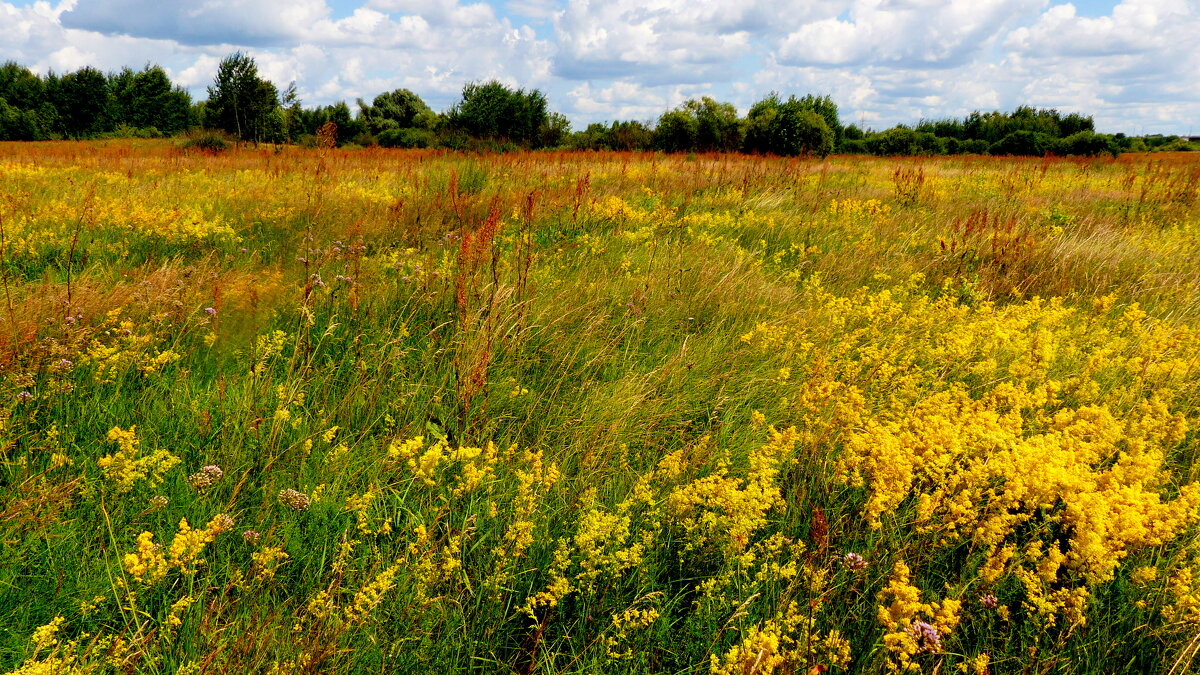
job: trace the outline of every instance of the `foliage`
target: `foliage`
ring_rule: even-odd
[[[416,128],[392,128],[380,132],[377,137],[378,144],[383,147],[394,148],[427,148],[436,146],[438,142],[436,134],[428,129]]]
[[[113,100],[110,115],[122,125],[135,128],[154,128],[168,134],[173,134],[187,129],[190,125],[191,96],[180,87],[173,87],[164,70],[157,66],[148,66],[137,74],[127,68],[108,78]]]
[[[1107,154],[1116,157],[1119,153],[1119,147],[1116,140],[1109,136],[1088,131],[1081,131],[1059,140],[1055,147],[1055,152],[1064,155],[1089,156],[1097,156]]]
[[[1012,155],[1043,156],[1053,148],[1053,139],[1047,134],[1026,130],[1020,130],[1012,132],[990,146],[989,153],[997,155]]]
[[[76,138],[86,137],[104,128],[107,109],[107,101],[110,94],[107,78],[100,71],[90,67],[86,67],[50,81],[47,94],[58,112],[60,128],[65,135]]]
[[[587,128],[568,137],[565,145],[576,150],[599,150],[622,151],[645,150],[651,148],[655,132],[645,124],[637,121],[615,121],[608,125],[601,123],[591,123]]]
[[[418,95],[406,89],[398,89],[391,92],[380,94],[368,106],[361,98],[357,101],[360,121],[370,133],[379,135],[386,131],[396,129],[416,129],[433,130],[438,122],[437,116]]]
[[[216,130],[197,130],[188,134],[178,146],[184,150],[196,150],[209,153],[217,153],[227,150],[235,141],[231,136]]]
[[[685,102],[676,109],[661,116],[654,134],[653,146],[667,152],[730,152],[741,148],[741,129],[736,110],[732,104],[721,102],[706,96],[699,99],[692,99]]]
[[[912,155],[918,153],[918,133],[908,128],[899,126],[883,132],[869,136],[866,141],[867,146],[871,153],[879,156]]]
[[[551,124],[545,95],[537,90],[512,89],[495,80],[481,83],[472,82],[463,87],[461,101],[454,106],[447,115],[447,123],[476,138],[504,140],[531,147],[540,147],[543,140],[543,129]]]
[[[256,63],[253,58],[241,52],[236,52],[223,59],[219,66],[213,85],[208,88],[208,100],[206,106],[206,124],[241,139],[257,142],[273,142],[281,139],[283,131],[283,118],[277,90],[273,84],[259,77]]]
[[[745,146],[748,151],[788,156],[806,155],[827,156],[835,147],[835,133],[822,115],[812,109],[810,98],[798,99],[793,96],[786,101],[781,101],[776,93],[772,93],[751,107],[746,120]],[[816,100],[832,104],[826,97]],[[832,114],[836,120],[836,106],[833,106]]]

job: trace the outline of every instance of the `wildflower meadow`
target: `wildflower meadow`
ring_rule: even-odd
[[[1200,159],[1183,152],[1068,159],[977,156],[780,158],[743,155],[533,151],[506,153],[242,146],[219,152],[181,149],[167,140],[0,144],[0,672],[15,674],[388,673],[797,673],[1194,673],[1200,626]]]

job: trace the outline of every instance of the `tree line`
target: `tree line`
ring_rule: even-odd
[[[223,59],[205,100],[195,102],[186,90],[172,84],[163,68],[153,65],[106,74],[89,66],[67,74],[38,75],[13,61],[0,65],[0,140],[76,139],[109,136],[161,136],[201,129],[215,130],[237,142],[317,144],[321,142],[411,148],[437,147],[487,150],[556,148],[580,150],[654,150],[666,152],[741,152],[790,156],[848,153],[887,155],[980,154],[1019,155],[1097,155],[1149,149],[1192,150],[1186,139],[1155,137],[1135,138],[1097,133],[1091,116],[1023,106],[1011,112],[975,112],[961,119],[924,120],[879,131],[841,123],[837,104],[827,95],[788,96],[772,93],[755,103],[742,118],[733,104],[706,97],[689,100],[651,122],[630,120],[591,124],[574,133],[566,117],[550,110],[546,96],[539,90],[514,89],[496,81],[466,83],[459,101],[446,111],[434,112],[419,96],[406,88],[382,93],[368,102],[358,98],[355,111],[344,101],[325,106],[304,107],[293,84],[281,89],[260,75],[255,59],[238,51]],[[208,142],[222,144],[221,138],[208,135]]]

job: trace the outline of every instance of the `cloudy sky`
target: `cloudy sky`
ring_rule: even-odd
[[[960,116],[976,109],[1009,109],[1023,103],[1093,114],[1101,131],[1132,133],[1200,133],[1200,0],[963,0],[434,0],[0,0],[0,60],[13,59],[38,71],[69,71],[88,64],[108,70],[157,62],[201,99],[223,56],[240,48],[257,58],[261,72],[281,86],[295,80],[306,105],[368,97],[398,87],[413,89],[438,110],[453,104],[465,81],[496,78],[515,86],[540,88],[575,124],[619,118],[649,120],[691,96],[708,95],[733,102],[743,111],[766,92],[831,94],[841,107],[843,120],[878,128],[929,117]]]

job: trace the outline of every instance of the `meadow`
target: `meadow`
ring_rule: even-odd
[[[243,147],[216,154],[182,151],[168,141],[0,143],[0,672],[21,673],[713,673],[1190,673],[1200,636],[1200,161],[1187,153],[1077,159],[981,157],[784,159],[739,155],[533,152],[486,155],[417,151]]]

